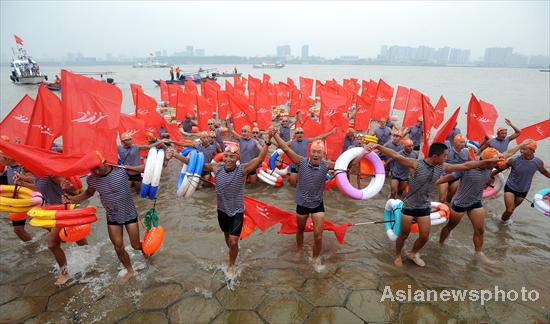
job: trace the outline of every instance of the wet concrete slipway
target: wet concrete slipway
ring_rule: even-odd
[[[502,227],[493,217],[503,209],[502,196],[486,201],[488,213],[486,243],[486,253],[497,261],[493,266],[480,263],[472,257],[471,226],[466,219],[452,235],[446,247],[440,248],[436,242],[439,227],[433,229],[432,239],[423,251],[428,266],[422,269],[407,261],[401,270],[392,265],[394,245],[389,241],[380,224],[349,228],[344,246],[338,243],[331,232],[325,232],[323,254],[326,270],[321,273],[314,272],[305,259],[296,260],[293,235],[277,235],[278,225],[263,233],[258,231],[240,242],[239,275],[237,281],[228,284],[225,279],[226,248],[216,220],[213,188],[203,188],[188,200],[175,200],[174,189],[179,162],[171,161],[164,174],[156,209],[167,232],[164,247],[146,263],[140,254],[132,251],[131,257],[138,274],[127,286],[119,286],[116,281],[120,268],[106,232],[106,224],[102,219],[95,224],[87,247],[65,244],[72,280],[61,289],[54,286],[54,262],[45,244],[46,231],[30,228],[35,237],[31,243],[22,243],[16,240],[7,221],[2,228],[0,287],[0,322],[55,323],[73,322],[84,323],[303,323],[417,322],[434,323],[476,322],[507,323],[549,322],[548,247],[534,234],[542,217],[526,205],[520,209],[521,215],[512,228]],[[479,301],[451,302],[380,302],[385,287],[389,285],[394,293],[399,289],[423,290],[464,289],[494,289],[495,284],[505,290],[526,288],[538,290],[538,301],[489,302],[482,306]],[[326,194],[327,217],[337,224],[380,219],[384,201],[389,189],[385,186],[379,196],[367,201],[352,201],[334,189]],[[287,186],[276,189],[261,184],[247,190],[250,195],[292,211],[294,190]],[[135,201],[142,216],[153,203],[136,197]],[[311,235],[306,235],[306,252],[311,252]],[[94,197],[90,203],[98,206],[98,198]]]
[[[108,238],[105,217],[97,196],[89,202],[99,207],[99,220],[94,225],[86,247],[64,244],[72,279],[62,289],[54,286],[55,261],[47,248],[45,230],[26,226],[35,237],[28,244],[18,241],[5,214],[1,214],[0,239],[0,322],[55,323],[352,323],[370,322],[444,323],[548,323],[550,319],[550,220],[525,203],[516,210],[512,227],[501,226],[498,220],[504,208],[502,193],[484,202],[487,214],[484,252],[496,263],[489,265],[478,262],[473,256],[472,227],[466,216],[451,235],[445,247],[439,247],[437,241],[441,226],[433,227],[430,241],[421,252],[428,266],[420,268],[406,260],[402,269],[392,266],[395,245],[387,237],[382,225],[367,225],[348,228],[345,244],[338,244],[332,232],[325,232],[322,254],[326,268],[322,273],[313,272],[306,259],[295,259],[295,236],[278,234],[278,224],[262,234],[258,229],[248,238],[240,241],[237,281],[228,285],[223,271],[227,260],[227,249],[217,223],[215,194],[212,188],[199,189],[188,201],[175,199],[175,187],[181,164],[171,160],[163,172],[156,208],[167,235],[163,247],[147,262],[126,243],[138,275],[126,286],[117,285],[117,278],[122,269]],[[412,85],[432,93],[443,93],[456,103],[465,101],[472,89],[497,106],[502,117],[508,117],[522,127],[542,120],[541,111],[549,107],[547,74],[521,69],[461,69],[393,67],[370,67],[364,71],[352,66],[332,67],[290,66],[284,71],[272,72],[273,78],[294,77],[305,74],[320,79],[353,75],[365,79],[373,75],[390,79],[396,84]],[[480,301],[379,302],[387,285],[394,293],[399,289],[426,290],[464,289],[515,290],[520,293],[515,301],[490,301],[481,306]],[[326,217],[336,224],[381,220],[389,189],[387,184],[375,198],[364,201],[355,201],[343,195],[335,188],[325,194]],[[295,190],[286,184],[281,189],[260,184],[247,188],[247,195],[290,211],[295,209],[294,198]],[[137,82],[143,84],[147,92],[158,97],[158,90],[151,81],[153,72],[126,69],[118,71],[117,82]],[[3,92],[12,91],[9,97],[2,97],[7,106],[13,106],[24,91],[35,92],[3,83]],[[536,173],[529,196],[549,185],[548,179]],[[143,217],[154,202],[134,197],[139,214]],[[521,287],[539,292],[537,301],[521,301]],[[548,140],[540,142],[537,154],[550,164]],[[128,84],[121,87],[125,93],[125,113],[132,110]],[[306,234],[306,256],[311,254],[312,234]],[[413,241],[409,239],[404,250],[410,249]],[[438,80],[455,80],[445,83]]]

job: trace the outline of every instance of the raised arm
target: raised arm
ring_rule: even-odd
[[[227,122],[228,129],[231,134],[235,137],[240,140],[243,137],[235,131],[233,126],[232,123]]]
[[[332,130],[328,132],[317,136],[309,139],[311,140],[309,141],[321,140],[336,132],[337,132],[337,128],[333,128]]]
[[[454,173],[449,173],[451,174],[448,174],[439,178],[436,182],[435,184],[437,185],[449,182],[456,179]]]
[[[447,172],[465,171],[476,168],[484,168],[493,164],[499,160],[498,156],[494,158],[485,160],[472,161],[468,161],[461,164],[452,164],[444,163],[443,166],[444,171]]]
[[[293,151],[286,142],[283,141],[278,134],[279,133],[275,133],[273,137],[275,140],[277,144],[277,146],[283,150],[291,160],[292,162],[298,166],[302,163],[301,162],[302,157]]]
[[[271,132],[268,138],[269,141],[263,146],[258,156],[250,161],[248,162],[243,165],[243,171],[245,175],[247,175],[255,171],[262,162],[266,157],[268,151],[269,145],[268,143],[270,142],[271,138]]]
[[[520,149],[525,147],[534,141],[530,139],[529,139],[527,140],[526,140],[522,143],[521,144],[509,149],[503,153],[504,158],[507,159],[517,153]]]
[[[401,164],[403,166],[413,170],[416,170],[418,164],[418,160],[405,157],[401,155],[397,152],[389,148],[383,146],[379,144],[369,144],[368,146],[367,144],[367,149],[376,149],[378,150],[386,156],[394,160],[394,162]]]
[[[545,167],[543,162],[541,160],[541,164],[539,168],[539,172],[545,176],[545,177],[550,178],[550,173]]]
[[[514,134],[508,136],[509,141],[511,141],[515,139],[521,134],[521,130],[514,125],[512,123],[509,119],[505,119],[505,123],[509,126],[514,129]]]

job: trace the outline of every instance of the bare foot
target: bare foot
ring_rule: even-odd
[[[127,270],[127,273],[119,279],[118,283],[121,285],[126,285],[129,281],[134,275],[134,273],[133,269],[129,269],[131,270]]]
[[[69,280],[69,276],[66,270],[64,271],[62,271],[59,276],[58,275],[56,282],[55,280],[54,284],[59,287],[63,285]]]
[[[495,261],[490,259],[482,252],[475,252],[475,256],[481,261],[488,264],[494,264],[495,262]]]
[[[425,263],[420,257],[419,253],[415,253],[409,252],[407,255],[417,266],[421,267],[425,267],[426,264]]]
[[[402,267],[402,258],[399,254],[399,256],[396,256],[394,260],[394,265],[398,267]]]
[[[312,265],[315,271],[319,273],[325,270],[325,266],[322,264],[320,260],[316,258],[312,258]]]
[[[235,265],[231,266],[228,266],[227,271],[227,278],[230,280],[234,280],[236,277],[236,269]]]

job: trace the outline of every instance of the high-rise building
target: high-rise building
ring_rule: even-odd
[[[531,56],[529,60],[529,66],[532,67],[539,67],[548,68],[550,65],[550,58],[549,56],[537,55],[535,56]]]
[[[304,61],[305,60],[309,58],[309,45],[303,45],[301,51],[301,57]]]
[[[513,53],[513,47],[507,47],[503,48],[499,47],[489,48],[485,49],[484,62],[485,64],[491,66],[505,66],[510,59]]]
[[[159,50],[157,51],[155,51],[155,55],[156,57],[160,57],[161,55],[161,51]]]
[[[284,58],[289,58],[291,55],[291,50],[289,45],[284,45],[280,46],[277,46],[277,57]]]
[[[205,49],[196,49],[195,52],[195,56],[205,56]]]
[[[455,48],[451,48],[449,56],[448,63],[454,65],[463,65],[468,63],[469,61],[470,54],[470,50],[464,50]]]
[[[437,63],[443,65],[447,64],[449,61],[450,48],[448,47],[442,47],[444,48],[439,48],[437,52]]]
[[[194,56],[194,47],[191,45],[187,45],[186,48],[186,56]]]

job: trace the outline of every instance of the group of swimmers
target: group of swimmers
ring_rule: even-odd
[[[240,134],[235,131],[229,116],[224,127],[219,120],[208,120],[209,131],[198,133],[199,141],[175,142],[163,133],[158,140],[152,132],[147,134],[149,142],[146,146],[133,144],[131,134],[121,134],[119,149],[119,167],[110,164],[98,153],[98,162],[87,178],[87,188],[77,195],[66,179],[53,175],[42,178],[35,177],[22,169],[17,162],[4,154],[0,154],[0,163],[6,165],[7,182],[35,189],[41,192],[47,204],[80,203],[93,196],[97,190],[106,213],[109,237],[120,261],[128,272],[119,280],[124,284],[135,274],[123,241],[123,226],[127,232],[133,249],[141,251],[138,216],[132,197],[131,186],[138,192],[144,165],[140,157],[140,151],[156,146],[166,150],[166,163],[173,158],[188,164],[188,158],[181,156],[174,146],[192,146],[205,155],[205,161],[211,161],[217,153],[224,153],[221,163],[205,163],[202,176],[206,185],[211,172],[214,176],[218,222],[229,250],[228,277],[233,279],[236,274],[236,261],[239,249],[238,244],[243,224],[245,184],[247,177],[255,184],[256,171],[265,159],[272,145],[283,150],[290,160],[290,184],[296,187],[295,201],[297,226],[296,241],[298,251],[302,254],[305,225],[308,218],[312,218],[314,239],[311,263],[316,272],[324,269],[320,258],[325,212],[323,193],[327,172],[334,169],[334,161],[326,160],[326,148],[322,140],[337,130],[312,138],[305,138],[299,117],[294,123],[294,136],[291,136],[292,125],[288,117],[283,117],[265,132],[261,132],[257,127],[243,126]],[[426,266],[419,253],[429,239],[430,229],[430,196],[434,188],[440,187],[439,201],[450,204],[451,218],[440,233],[440,244],[444,242],[466,213],[475,229],[473,238],[476,256],[487,262],[492,262],[482,252],[484,226],[483,189],[497,173],[511,169],[504,191],[505,210],[502,215],[502,222],[508,224],[515,208],[521,204],[529,191],[532,179],[536,171],[550,177],[541,159],[535,156],[538,143],[528,140],[510,149],[509,144],[520,132],[509,120],[505,122],[516,131],[508,137],[506,128],[499,128],[495,137],[484,142],[474,157],[470,156],[460,129],[455,127],[444,143],[430,144],[428,155],[423,157],[419,152],[422,136],[422,119],[409,128],[401,130],[394,126],[395,117],[389,123],[386,119],[378,121],[378,126],[368,132],[378,138],[378,144],[364,143],[362,134],[349,129],[345,136],[343,151],[353,147],[362,147],[367,151],[377,152],[384,161],[391,178],[391,199],[403,194],[402,227],[396,243],[395,266],[402,266],[402,250],[413,222],[418,224],[419,236],[407,256],[418,266]],[[67,263],[56,229],[52,229],[48,237],[48,245],[61,269],[55,284],[62,285],[68,280]],[[13,221],[14,231],[21,240],[26,241],[32,238],[24,228],[26,221]],[[354,168],[359,161],[353,161],[347,175],[352,176]],[[229,134],[239,143],[223,142]],[[183,134],[190,135],[183,122]],[[357,174],[359,186],[363,175]],[[84,239],[78,244],[88,244]],[[408,184],[408,192],[403,192]],[[514,156],[520,150],[520,156]]]

